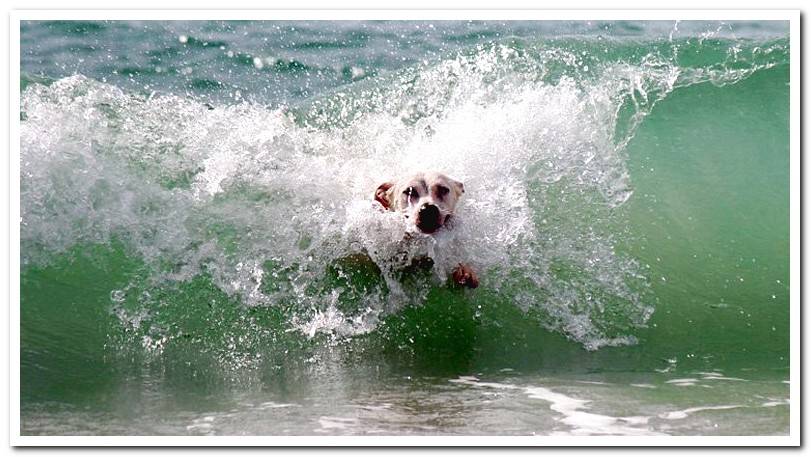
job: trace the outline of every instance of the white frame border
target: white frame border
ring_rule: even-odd
[[[10,13],[9,119],[10,123],[10,228],[9,262],[10,282],[10,359],[10,445],[15,446],[737,446],[800,446],[801,385],[800,310],[801,305],[800,248],[800,10],[469,10],[440,9],[436,10],[321,10],[17,10]],[[20,21],[50,19],[123,20],[335,20],[663,20],[777,20],[790,22],[790,254],[790,369],[790,433],[786,436],[473,436],[215,436],[20,436],[20,282],[20,226],[20,149],[19,144],[20,72]]]

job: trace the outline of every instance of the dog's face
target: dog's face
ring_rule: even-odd
[[[387,182],[380,185],[375,192],[375,200],[382,204],[387,210],[402,212],[421,232],[429,234],[434,233],[446,224],[455,210],[457,203],[464,192],[463,184],[440,173],[429,172],[416,174],[408,178],[393,182]]]

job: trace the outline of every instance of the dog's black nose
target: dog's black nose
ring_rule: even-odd
[[[440,213],[439,209],[436,205],[426,204],[419,209],[416,225],[423,232],[428,233],[432,233],[440,227]]]

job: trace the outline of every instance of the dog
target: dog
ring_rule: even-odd
[[[463,183],[437,172],[425,172],[415,174],[407,178],[395,181],[388,181],[378,186],[374,194],[374,199],[382,206],[384,210],[402,213],[415,227],[420,232],[427,235],[438,235],[441,231],[452,229],[452,221],[457,204],[465,191]],[[470,288],[477,288],[480,282],[475,272],[467,264],[459,263],[452,269],[452,278],[456,284]]]

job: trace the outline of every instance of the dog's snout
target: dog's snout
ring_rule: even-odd
[[[422,231],[426,233],[431,233],[437,230],[441,224],[441,216],[439,208],[435,205],[431,204],[424,204],[420,209],[418,213],[417,227]]]
[[[422,205],[422,206],[419,211],[420,215],[432,216],[436,216],[439,215],[439,209],[436,205],[426,203],[426,204]]]

